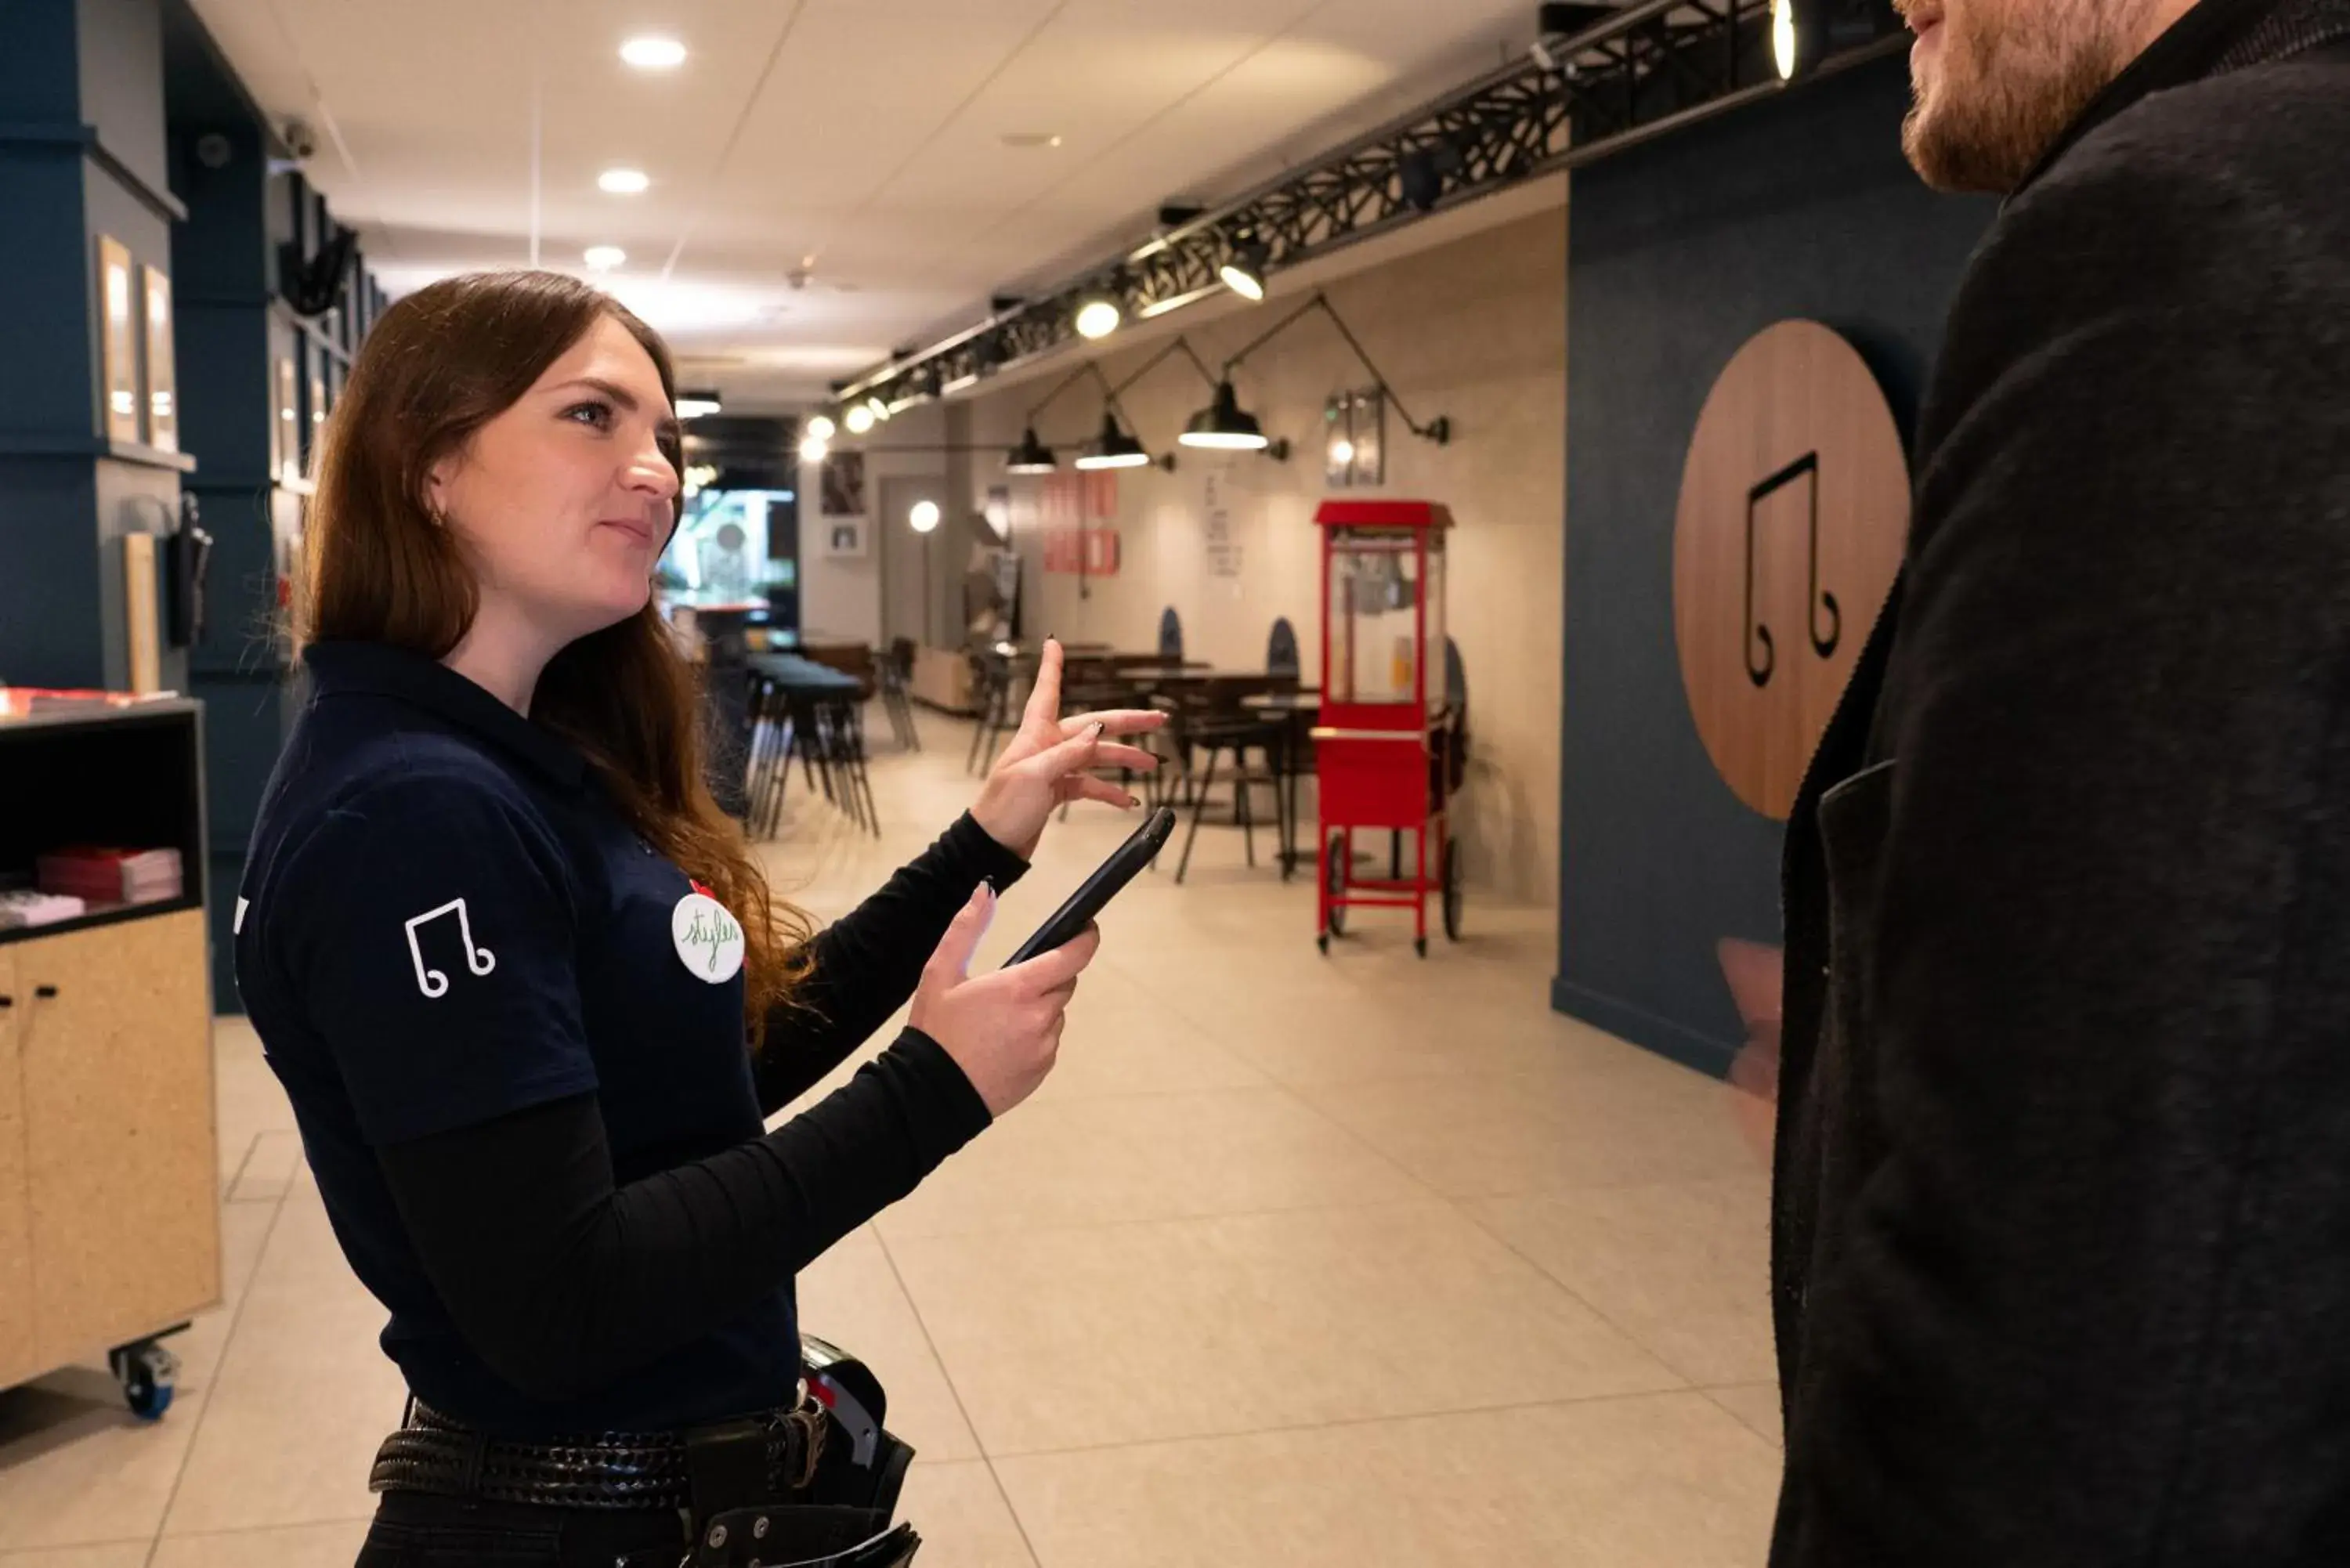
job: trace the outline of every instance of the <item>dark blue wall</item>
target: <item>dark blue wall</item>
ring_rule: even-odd
[[[1742,805],[1713,767],[1690,713],[1678,662],[1672,612],[1673,532],[1682,463],[1701,405],[1721,370],[1748,337],[1783,318],[1814,318],[1845,334],[1876,369],[1908,439],[1953,290],[1992,207],[1926,192],[1900,157],[1898,131],[1908,103],[1906,61],[1892,57],[1597,164],[1575,175],[1571,201],[1560,950],[1553,1005],[1645,1046],[1711,1072],[1724,1069],[1742,1035],[1713,954],[1724,935],[1776,941],[1779,826]]]

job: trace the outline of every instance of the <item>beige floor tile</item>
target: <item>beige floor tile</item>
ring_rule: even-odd
[[[985,1462],[935,1464],[919,1459],[910,1472],[899,1518],[913,1524],[925,1542],[919,1555],[921,1568],[1035,1568],[1035,1561],[993,1475]]]
[[[1221,1043],[1215,1031],[1200,1025],[1164,1004],[1153,992],[1123,974],[1098,964],[1085,978],[1072,1005],[1056,1067],[1031,1103],[1039,1105],[1107,1096],[1263,1086],[1270,1080]]]
[[[102,1368],[73,1368],[0,1394],[0,1551],[152,1538],[161,1522],[205,1410],[206,1392],[183,1391],[162,1420],[147,1424],[128,1414],[113,1378]]]
[[[277,1205],[269,1203],[224,1204],[222,1210],[222,1305],[197,1316],[186,1332],[167,1342],[182,1362],[180,1380],[182,1390],[208,1386],[215,1374],[235,1322],[237,1308],[257,1268],[265,1242],[277,1214]]]
[[[1006,1454],[1675,1387],[1680,1380],[1525,1262],[1468,1226],[1450,1206],[1429,1203],[893,1242],[891,1250],[986,1452]]]
[[[1460,1199],[1593,1186],[1697,1180],[1753,1173],[1758,1162],[1737,1134],[1724,1086],[1667,1063],[1655,1062],[1486,1077],[1438,1077],[1300,1085],[1297,1094],[1440,1192]]]
[[[1419,993],[1357,988],[1337,1000],[1283,993],[1231,1009],[1229,1029],[1219,1036],[1232,1053],[1280,1083],[1298,1085],[1371,1080],[1541,1072],[1561,1066],[1605,1066],[1607,1052],[1627,1049],[1548,1011],[1522,987],[1490,985],[1473,991],[1451,981]],[[1210,1006],[1195,1001],[1186,1004],[1206,1015]]]
[[[1776,1381],[1770,1383],[1707,1389],[1707,1396],[1731,1413],[1777,1449],[1782,1443],[1783,1430],[1780,1395]]]
[[[304,1158],[298,1133],[291,1130],[266,1130],[256,1135],[227,1195],[229,1203],[241,1204],[275,1201],[285,1195]]]
[[[1429,1190],[1347,1131],[1301,1104],[1285,1090],[1267,1088],[1079,1099],[1021,1106],[931,1178],[912,1197],[887,1211],[877,1223],[889,1239],[1409,1200],[1430,1196]]]
[[[25,1552],[0,1552],[0,1568],[146,1568],[151,1542],[142,1540],[136,1542],[40,1550]]]
[[[1701,1397],[1686,1393],[999,1460],[998,1469],[1044,1568],[1754,1568],[1766,1555],[1777,1459],[1754,1435]]]
[[[347,1568],[355,1559],[369,1528],[363,1520],[330,1523],[203,1535],[167,1537],[159,1543],[148,1568]]]
[[[224,1189],[242,1171],[255,1139],[265,1131],[294,1131],[296,1123],[283,1089],[263,1055],[259,1042],[249,1023],[241,1017],[224,1016],[215,1020],[214,1035],[216,1116]]]
[[[1695,1385],[1708,1386],[1764,1381],[1776,1375],[1769,1299],[1769,1181],[1760,1173],[1695,1183],[1595,1189],[1474,1201],[1464,1206],[1491,1230]]]
[[[312,1180],[297,1177],[246,1297],[236,1334],[224,1354],[178,1496],[163,1528],[167,1535],[204,1533],[367,1518],[373,1511],[366,1480],[377,1445],[400,1418],[405,1389],[375,1342],[386,1314],[354,1279],[333,1237]]]
[[[869,1228],[864,1228],[837,1244],[801,1274],[796,1286],[802,1328],[862,1359],[882,1381],[889,1401],[887,1425],[895,1434],[914,1447],[923,1460],[949,1461],[976,1459],[981,1452],[919,1321],[881,1245]]]

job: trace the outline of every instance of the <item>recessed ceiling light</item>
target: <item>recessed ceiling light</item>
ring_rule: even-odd
[[[608,193],[621,194],[640,193],[649,188],[650,179],[643,172],[633,169],[615,168],[604,171],[598,178],[598,188]]]
[[[1002,138],[1003,144],[1009,148],[1019,149],[1058,149],[1064,144],[1064,139],[1060,134],[1037,131],[1006,132]]]
[[[589,246],[584,253],[585,263],[592,270],[608,271],[620,266],[627,260],[625,252],[619,247],[608,245]]]
[[[671,69],[681,65],[688,55],[684,46],[675,39],[655,35],[629,38],[620,47],[620,57],[626,64],[639,69],[651,70]]]

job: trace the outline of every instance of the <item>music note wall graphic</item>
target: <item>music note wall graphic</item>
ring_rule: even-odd
[[[1910,491],[1906,458],[1889,405],[1858,350],[1826,327],[1801,320],[1778,322],[1745,342],[1721,372],[1691,432],[1673,520],[1673,635],[1690,719],[1719,776],[1747,806],[1783,822],[1818,741],[1850,675],[1861,633],[1877,615],[1899,566]],[[1803,627],[1797,628],[1798,594],[1804,595]]]
[[[1835,595],[1820,589],[1819,453],[1811,452],[1751,487],[1747,496],[1744,579],[1745,623],[1744,647],[1748,677],[1757,689],[1767,686],[1776,668],[1775,642],[1770,630],[1758,618],[1755,606],[1756,536],[1760,508],[1771,496],[1800,481],[1808,480],[1808,587],[1806,599],[1806,629],[1815,653],[1824,659],[1833,656],[1841,641],[1841,609]],[[1825,635],[1818,631],[1817,610],[1824,606],[1830,618]],[[1758,643],[1762,653],[1757,663],[1754,650]]]
[[[471,933],[466,901],[460,898],[406,921],[407,940],[420,989],[428,999],[443,997],[450,989],[450,979],[444,971],[428,968],[422,956],[419,935],[420,927],[453,912],[465,950],[468,968],[476,977],[488,975],[495,969],[495,957],[488,949],[476,946]]]

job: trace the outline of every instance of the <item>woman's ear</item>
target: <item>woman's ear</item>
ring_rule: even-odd
[[[457,464],[454,459],[442,459],[428,472],[424,487],[424,497],[428,514],[436,523],[444,520],[448,514]]]

